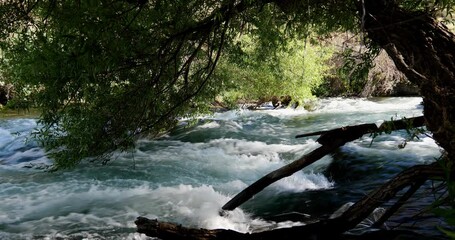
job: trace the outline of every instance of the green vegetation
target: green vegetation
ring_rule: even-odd
[[[37,132],[36,136],[55,160],[58,167],[67,168],[85,158],[95,156],[108,160],[103,155],[117,149],[124,150],[132,147],[136,136],[143,133],[154,135],[173,127],[179,117],[186,115],[202,101],[210,97],[210,91],[195,98],[209,78],[219,57],[222,41],[226,41],[226,27],[218,26],[205,33],[184,33],[186,29],[206,17],[214,3],[203,4],[199,2],[162,3],[154,6],[129,3],[125,1],[70,1],[66,2],[46,1],[4,4],[1,9],[6,12],[17,7],[29,13],[28,18],[4,15],[11,27],[8,37],[4,38],[2,44],[4,51],[2,73],[9,82],[34,90],[34,101],[42,111],[41,120],[42,128]],[[199,10],[193,13],[196,5]]]
[[[271,55],[264,54],[257,40],[249,36],[243,36],[236,44],[237,48],[234,52],[228,53],[227,57],[221,61],[214,76],[217,81],[223,81],[223,90],[221,93],[223,97],[223,101],[230,103],[235,103],[239,100],[251,100],[264,99],[269,100],[275,96],[290,96],[293,101],[300,103],[304,100],[312,97],[312,90],[319,86],[323,81],[324,77],[329,74],[329,68],[328,61],[332,55],[333,50],[330,46],[326,46],[315,44],[311,44],[309,40],[304,39],[300,40],[290,40],[278,51]]]
[[[355,34],[363,30],[366,16],[357,1],[223,1],[198,0],[188,1],[128,1],[124,0],[86,1],[11,1],[1,2],[0,9],[2,26],[0,30],[1,77],[19,87],[16,107],[35,105],[42,111],[41,119],[42,129],[36,134],[60,168],[73,166],[83,158],[103,155],[115,150],[125,150],[132,147],[136,138],[142,134],[155,135],[174,127],[177,118],[197,114],[207,109],[207,105],[221,92],[227,100],[267,97],[273,95],[291,95],[296,102],[312,95],[311,91],[320,84],[329,66],[324,64],[334,51],[329,47],[322,45],[320,40],[330,33],[349,30]],[[415,9],[422,11],[451,14],[453,5],[452,1],[398,1],[398,6],[406,10]],[[362,85],[356,81],[363,78],[366,72],[353,69],[358,64],[347,60],[344,73],[352,91]],[[371,67],[372,52],[361,57],[360,66]],[[396,2],[367,2],[382,7]],[[367,41],[370,49],[377,49],[374,41]]]
[[[0,119],[15,118],[21,117],[22,118],[38,118],[39,116],[39,111],[36,109],[30,109],[26,110],[20,109],[0,108]]]
[[[125,150],[133,147],[136,138],[144,134],[153,136],[174,127],[179,117],[186,117],[206,111],[210,103],[221,93],[231,103],[238,98],[256,98],[277,95],[291,95],[296,102],[311,96],[311,89],[320,83],[328,66],[323,64],[331,55],[331,49],[315,44],[308,32],[310,26],[320,25],[311,30],[316,34],[342,28],[337,22],[322,25],[315,16],[328,13],[316,7],[314,12],[290,14],[281,11],[280,6],[247,1],[238,4],[228,1],[160,1],[151,3],[111,0],[107,1],[76,1],[62,2],[52,1],[8,2],[0,4],[4,26],[1,30],[1,46],[3,50],[1,75],[19,89],[16,100],[10,104],[15,107],[37,106],[42,112],[40,119],[42,128],[35,134],[59,168],[72,167],[84,158],[93,157],[106,161],[110,158],[104,155],[116,150]],[[213,74],[218,61],[220,65],[218,70]]]
[[[269,97],[273,95],[291,95],[294,101],[301,101],[320,85],[329,66],[325,63],[334,50],[316,42],[330,33],[348,31],[355,33],[364,32],[370,50],[359,59],[348,60],[340,72],[349,91],[356,92],[363,84],[363,79],[379,46],[383,47],[410,81],[419,86],[424,97],[426,124],[436,140],[446,152],[445,164],[448,170],[447,179],[452,187],[455,169],[455,114],[455,87],[453,83],[455,51],[454,35],[433,19],[452,15],[455,3],[451,0],[432,1],[384,0],[309,1],[289,0],[282,1],[264,0],[178,0],[174,1],[154,0],[51,1],[43,0],[9,0],[0,2],[0,75],[3,81],[12,82],[17,89],[17,99],[10,104],[17,107],[37,106],[40,110],[40,129],[36,132],[36,136],[56,163],[57,168],[73,167],[83,159],[100,159],[108,162],[111,151],[131,149],[137,137],[145,135],[154,136],[175,126],[178,118],[191,116],[207,110],[207,106],[220,94],[228,101],[246,98]]]

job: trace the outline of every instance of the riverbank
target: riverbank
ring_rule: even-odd
[[[25,110],[26,109],[11,109],[4,107],[3,108],[0,104],[0,119],[20,118],[38,118],[40,114],[40,112],[38,109],[34,108]]]

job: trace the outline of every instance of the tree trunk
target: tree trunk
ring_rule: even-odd
[[[321,131],[298,135],[295,137],[298,138],[319,135],[321,136],[317,140],[322,146],[305,155],[289,164],[282,167],[266,175],[247,187],[234,197],[222,207],[222,210],[233,210],[248,200],[271,184],[285,177],[289,176],[320,159],[331,152],[349,142],[359,138],[366,134],[410,128],[411,127],[420,127],[424,125],[424,117],[416,117],[407,119],[391,121],[387,121],[378,126],[372,123],[368,124],[363,124],[343,127],[325,131]]]
[[[364,26],[369,38],[386,50],[395,63],[398,69],[404,73],[409,80],[420,88],[424,103],[424,114],[428,128],[433,134],[434,139],[446,150],[448,157],[451,161],[455,161],[455,81],[454,77],[455,71],[455,39],[453,33],[427,13],[402,9],[392,0],[363,0],[365,4],[359,7],[360,11],[364,13]]]
[[[422,183],[428,179],[442,180],[443,170],[437,162],[430,165],[418,165],[405,170],[376,190],[368,194],[338,217],[331,219],[322,220],[317,222],[302,226],[298,226],[289,228],[281,228],[268,231],[252,233],[241,233],[231,230],[217,229],[213,230],[203,229],[193,229],[184,227],[176,224],[147,219],[148,218],[140,217],[136,220],[137,231],[148,236],[160,238],[164,240],[169,239],[216,240],[233,239],[256,240],[280,239],[286,236],[286,239],[343,239],[342,233],[353,228],[369,215],[376,208],[393,198],[398,192],[408,186]],[[377,238],[380,239],[390,239],[388,238]]]
[[[361,0],[358,6],[365,30],[369,38],[386,50],[399,70],[403,72],[409,80],[420,88],[424,103],[424,115],[427,126],[440,146],[446,150],[448,162],[448,167],[455,165],[455,35],[427,13],[405,9],[401,8],[394,0]],[[142,218],[137,220],[138,231],[145,233],[149,236],[156,236],[166,239],[190,239],[192,233],[195,237],[191,239],[278,239],[287,236],[295,236],[299,239],[328,239],[354,227],[372,211],[386,201],[390,200],[402,189],[415,184],[419,185],[427,179],[440,179],[444,174],[444,169],[437,163],[426,166],[416,166],[404,171],[378,189],[372,192],[356,203],[338,218],[325,220],[304,226],[295,227],[287,229],[277,229],[267,232],[245,234],[222,230],[197,230],[183,229],[179,226],[165,225]],[[321,144],[331,142],[331,138],[321,136]],[[239,204],[235,203],[223,208],[232,209]],[[396,209],[409,195],[405,194],[401,201],[397,204]],[[451,168],[452,180],[455,176],[455,171]],[[415,189],[411,188],[408,192],[411,196]],[[285,3],[294,1],[284,1],[283,6],[291,5]],[[183,233],[183,236],[173,236],[179,233]],[[245,201],[248,197],[242,198],[240,202]]]

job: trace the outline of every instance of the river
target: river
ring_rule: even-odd
[[[135,232],[134,219],[140,216],[178,223],[191,227],[210,228],[227,228],[245,232],[297,225],[307,218],[327,216],[346,203],[355,201],[400,171],[412,165],[433,162],[440,154],[440,150],[430,137],[423,136],[408,143],[404,150],[397,147],[407,136],[405,131],[396,132],[390,135],[382,135],[374,139],[367,135],[360,139],[347,144],[331,155],[324,158],[292,176],[275,183],[223,218],[217,212],[231,197],[262,176],[296,159],[317,147],[316,137],[295,139],[294,135],[362,123],[379,123],[383,120],[397,119],[422,115],[421,98],[344,99],[340,98],[318,100],[314,111],[288,109],[251,111],[245,110],[230,111],[202,117],[193,125],[182,119],[178,128],[159,139],[143,139],[138,141],[136,149],[126,153],[116,153],[107,165],[85,162],[74,169],[51,173],[45,170],[52,162],[29,136],[37,124],[36,120],[27,118],[0,119],[0,239],[53,239],[57,238],[116,239],[149,239]],[[411,218],[433,200],[433,196],[425,189],[418,192],[415,202],[406,206],[400,213],[388,223],[390,227],[406,221],[401,227],[405,229],[418,230],[431,235],[438,235],[439,231],[435,228],[440,220],[424,214]]]

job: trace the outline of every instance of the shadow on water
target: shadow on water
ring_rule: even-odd
[[[324,99],[316,112],[290,110],[225,112],[203,117],[194,124],[183,122],[175,129],[159,139],[141,139],[132,152],[117,155],[105,166],[84,163],[76,169],[54,173],[44,173],[35,168],[25,168],[28,163],[45,164],[51,161],[33,143],[27,144],[23,141],[37,124],[29,119],[0,119],[0,238],[31,239],[35,236],[71,238],[75,235],[103,239],[134,239],[134,219],[140,215],[197,227],[210,228],[228,228],[241,231],[249,231],[254,224],[267,228],[271,225],[262,221],[307,221],[311,219],[330,216],[333,212],[348,202],[354,202],[385,181],[407,167],[432,161],[439,151],[436,145],[425,138],[408,144],[405,149],[397,150],[397,145],[405,136],[401,133],[377,138],[370,147],[371,140],[368,136],[348,144],[332,154],[281,182],[270,186],[240,207],[229,220],[218,215],[220,207],[234,195],[262,176],[296,159],[317,146],[315,138],[295,139],[294,135],[349,125],[386,120],[400,112],[407,116],[421,115],[421,109],[415,106],[422,100],[417,98],[369,100],[360,99]],[[428,186],[417,193],[416,200],[405,206],[388,224],[392,226],[407,222],[402,228],[422,231],[431,236],[438,236],[442,233],[435,228],[440,220],[429,215],[419,215],[420,219],[411,218],[434,201]]]
[[[248,210],[256,213],[267,220],[278,221],[288,220],[293,221],[310,222],[318,218],[327,218],[343,204],[351,202],[355,202],[386,182],[400,172],[418,163],[418,153],[414,154],[402,152],[398,155],[394,155],[395,150],[385,150],[380,147],[371,145],[361,140],[343,147],[331,154],[332,160],[323,173],[329,180],[335,183],[334,188],[327,189],[309,190],[304,192],[275,194],[265,191],[257,196],[260,200],[246,203],[244,207]],[[435,216],[430,207],[443,191],[434,191],[434,186],[440,184],[440,182],[427,181],[415,194],[395,215],[391,217],[383,227],[387,229],[399,229],[417,232],[433,239],[446,239],[446,237],[437,227],[450,227],[439,217]],[[387,209],[395,202],[396,198],[380,206]],[[366,153],[359,152],[357,146],[365,147]],[[397,194],[398,198],[407,191],[407,187]],[[431,157],[420,163],[427,163],[433,161]],[[258,207],[260,201],[265,201],[268,203]],[[390,140],[388,138],[382,138],[378,142]]]

